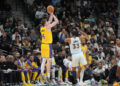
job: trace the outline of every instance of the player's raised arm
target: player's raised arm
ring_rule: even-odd
[[[48,24],[52,23],[53,19],[53,13],[50,13],[50,18],[49,16]]]
[[[70,38],[67,38],[64,40],[65,42],[70,44],[71,42]]]
[[[51,28],[57,25],[59,21],[58,21],[57,17],[53,14],[54,21],[50,24],[49,25],[48,24],[49,28]]]
[[[86,39],[87,38],[87,34],[78,28],[77,27],[77,31],[80,32],[83,36],[78,37],[81,39],[79,40],[83,39]]]

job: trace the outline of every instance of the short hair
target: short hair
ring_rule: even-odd
[[[39,51],[36,55],[39,56],[37,55],[41,55],[41,53]]]
[[[74,30],[71,32],[73,36],[78,36],[78,32],[75,30]]]
[[[13,55],[8,55],[7,58],[7,60],[11,58],[14,59]]]
[[[18,57],[20,58],[19,59],[23,57],[24,59],[24,56],[22,55]]]

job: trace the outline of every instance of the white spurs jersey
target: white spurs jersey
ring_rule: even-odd
[[[71,42],[70,47],[71,54],[77,54],[82,52],[81,49],[81,42],[79,38],[80,37],[75,37],[77,38],[71,38]]]

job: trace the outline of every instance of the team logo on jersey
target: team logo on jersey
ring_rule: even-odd
[[[45,30],[41,30],[41,32],[45,32]]]
[[[72,43],[77,43],[79,41],[76,40]]]

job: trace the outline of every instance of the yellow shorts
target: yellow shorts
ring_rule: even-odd
[[[52,44],[41,44],[41,54],[42,58],[51,58],[52,56]]]

